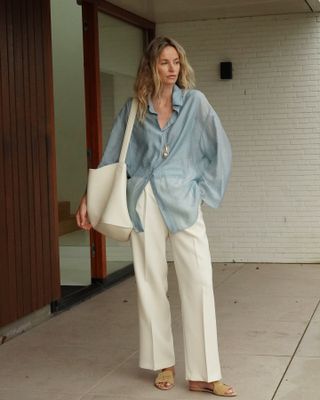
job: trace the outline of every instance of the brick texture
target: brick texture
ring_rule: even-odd
[[[231,141],[233,150],[233,171],[229,186],[222,206],[217,211],[204,207],[207,230],[214,261],[259,262],[319,262],[320,257],[320,22],[319,14],[297,14],[291,15],[253,17],[161,24],[157,25],[157,33],[172,36],[185,47],[191,64],[195,70],[198,88],[204,92],[219,115]],[[233,80],[221,81],[219,77],[219,65],[220,61],[233,61]]]

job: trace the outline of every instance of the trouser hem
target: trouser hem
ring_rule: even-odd
[[[211,382],[218,381],[222,379],[222,376],[220,375],[210,375],[209,377],[205,377],[205,378],[198,375],[196,377],[196,375],[194,376],[187,376],[185,379],[188,381],[194,381]]]
[[[154,365],[144,364],[140,363],[139,366],[141,369],[145,369],[155,371],[170,367],[175,366],[175,360],[171,361],[173,362],[169,362],[165,364]]]

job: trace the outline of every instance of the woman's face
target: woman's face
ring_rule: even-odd
[[[157,70],[162,84],[167,85],[174,85],[178,79],[180,68],[180,62],[179,55],[175,48],[171,46],[166,46],[162,51],[157,61]]]

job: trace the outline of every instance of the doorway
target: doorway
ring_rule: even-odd
[[[104,148],[108,140],[114,120],[127,98],[133,95],[133,86],[140,59],[143,53],[144,45],[144,33],[142,29],[104,13],[99,10],[98,15],[99,43],[99,63],[101,102],[102,146]],[[106,241],[107,271],[110,274],[123,268],[132,263],[132,255],[130,242],[120,242],[108,239]]]
[[[51,15],[55,119],[59,213],[59,241],[62,299],[55,308],[57,310],[89,295],[94,291],[100,290],[132,271],[132,257],[130,244],[107,240],[95,231],[87,232],[78,229],[75,220],[75,214],[86,185],[88,168],[96,168],[101,157],[115,117],[125,100],[132,95],[134,79],[144,47],[154,35],[154,24],[104,1],[51,0]]]
[[[91,284],[90,237],[89,233],[78,229],[75,219],[75,214],[81,197],[86,187],[87,171],[86,138],[85,109],[84,75],[83,58],[82,23],[81,9],[73,0],[51,0],[51,21],[53,65],[54,100],[57,171],[58,202],[59,218],[59,245],[60,279],[62,298],[66,298]]]

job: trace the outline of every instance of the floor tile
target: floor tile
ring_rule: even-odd
[[[233,321],[229,320],[225,321],[217,320],[218,330],[218,337],[220,352],[230,354],[264,355],[289,356],[294,352],[305,329],[305,323],[301,322],[292,322],[270,321],[261,319],[257,320],[246,320],[245,317],[243,321],[238,319]]]
[[[213,279],[214,287],[218,286],[225,281],[231,276],[241,270],[244,265],[245,264],[239,263],[213,263]]]
[[[292,362],[284,378],[274,399],[275,400],[315,400],[320,398],[318,382],[320,381],[320,358],[309,358],[297,357]]]
[[[88,317],[83,319],[81,323],[77,323],[70,319],[69,324],[61,323],[51,325],[52,329],[48,326],[44,329],[39,330],[36,335],[20,338],[19,343],[24,343],[35,346],[39,345],[43,346],[68,347],[81,347],[102,349],[106,351],[116,348],[122,348],[128,351],[134,351],[138,345],[138,333],[137,320],[126,323],[124,319],[119,320],[101,321],[97,320],[95,321]],[[123,339],[124,335],[128,338],[124,341]],[[130,335],[127,334],[129,330]],[[59,328],[61,329],[59,333]]]
[[[136,295],[127,292],[122,294],[118,291],[111,290],[110,292],[106,291],[92,299],[54,317],[48,321],[23,335],[15,339],[19,343],[28,343],[28,345],[67,346],[82,346],[91,347],[93,343],[95,347],[105,349],[120,347],[129,350],[135,350],[138,345],[138,322],[136,299]],[[129,329],[131,335],[126,335]],[[126,337],[125,341],[122,339]]]
[[[40,392],[28,392],[21,390],[13,390],[15,389],[10,390],[0,389],[0,399],[3,400],[53,400],[57,400],[58,398],[56,393]]]
[[[184,355],[179,293],[174,267],[169,263],[169,290],[168,295],[171,307],[177,365],[176,387],[168,392],[162,392],[153,387],[154,372],[138,368],[138,325],[136,285],[134,277],[127,279],[69,310],[57,315],[33,329],[0,346],[0,400],[156,400],[160,399],[177,400],[200,400],[207,396],[202,393],[192,393],[188,391],[184,377]],[[280,387],[275,400],[313,400],[318,398],[314,388],[320,377],[320,306],[316,308],[319,302],[320,265],[298,264],[250,264],[216,263],[213,267],[220,357],[224,381],[234,386],[238,393],[238,400],[270,400],[280,381],[303,335],[303,339]],[[301,398],[300,387],[308,387]]]
[[[309,275],[317,279],[320,279],[320,264],[312,264],[290,263],[245,263],[244,270],[253,272],[253,271],[258,269],[265,274],[269,274],[275,276],[286,278],[288,277],[293,278],[299,278],[304,275]]]
[[[0,389],[0,399],[3,400],[80,400],[81,395],[71,394],[58,394],[55,392],[37,391],[29,392],[25,390],[19,390],[11,389],[13,390]]]
[[[273,321],[294,322],[299,321],[308,323],[318,303],[318,299],[316,298],[275,296],[267,296],[259,295],[254,298],[245,294],[237,295],[215,290],[215,294],[217,318],[223,321],[228,320],[257,320],[262,319],[268,321]]]
[[[308,297],[319,298],[320,276],[320,272],[318,267],[314,267],[308,266],[299,268],[294,265],[285,265],[279,264],[277,269],[271,264],[265,264],[253,265],[249,264],[242,268],[240,273],[234,274],[222,284],[217,287],[217,291],[230,294],[237,296],[245,294],[249,296],[281,296],[285,295],[291,297]]]
[[[11,345],[13,341],[1,346],[0,359],[0,388],[5,389],[11,389],[31,391],[35,391],[39,388],[48,391],[54,391],[57,393],[67,393],[80,394],[94,385],[105,375],[123,362],[130,355],[125,349],[119,348],[104,350],[94,346],[86,348],[86,347],[41,346],[37,347],[31,346]]]
[[[315,313],[313,317],[313,321],[320,321],[320,302],[319,302]],[[320,299],[320,296],[319,297]]]
[[[85,396],[83,400],[94,400],[114,398],[117,399],[119,394],[121,399],[160,399],[164,398],[172,400],[179,399],[203,399],[204,393],[189,392],[187,388],[187,383],[184,378],[184,374],[183,365],[177,365],[176,374],[176,386],[171,390],[163,394],[153,387],[154,372],[140,370],[137,366],[137,360],[132,358],[120,368],[107,376],[94,388]],[[238,394],[237,398],[245,400],[262,400],[271,399],[272,395],[276,388],[290,358],[282,357],[270,357],[235,355],[229,355],[222,358],[222,362],[223,380],[234,387]],[[253,398],[252,393],[253,388],[259,388]]]
[[[223,354],[221,357],[222,370],[223,374],[223,380],[227,383],[233,386],[237,393],[236,400],[271,400],[272,397],[285,370],[290,359],[289,357],[267,356],[252,356],[232,354]],[[290,398],[285,400],[291,400]]]
[[[187,389],[186,382],[184,378],[184,367],[182,363],[177,363],[176,374],[176,384],[173,389],[165,392],[159,390],[154,387],[153,383],[156,373],[152,371],[141,369],[138,366],[138,357],[136,354],[120,367],[101,380],[99,384],[90,391],[89,394],[107,395],[115,398],[119,394],[125,398],[130,398],[130,396],[134,396],[134,398],[147,399],[164,399],[173,400],[185,398],[189,392]]]
[[[114,394],[110,395],[106,394],[87,394],[82,397],[81,396],[81,400],[141,400],[139,399],[148,400],[160,400],[169,399],[171,398],[169,393],[168,392],[162,393],[158,393],[158,392],[153,394],[152,397],[148,396],[149,397],[143,396],[144,397],[134,395],[133,391],[132,394],[128,395]],[[178,396],[174,397],[175,400],[186,400],[186,394],[182,397]]]
[[[312,321],[309,326],[304,335],[296,354],[297,357],[320,357],[320,321]]]

